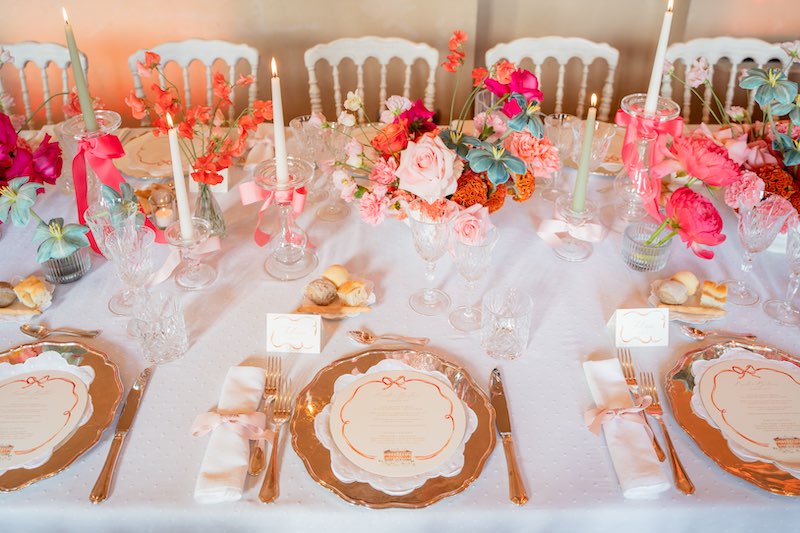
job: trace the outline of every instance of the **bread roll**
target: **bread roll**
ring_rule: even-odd
[[[0,282],[0,308],[4,308],[7,307],[16,301],[17,297],[15,293],[11,284],[6,282]]]
[[[325,306],[333,302],[337,296],[337,289],[333,282],[326,278],[320,278],[314,280],[307,285],[304,292],[306,296],[310,300],[315,304]]]
[[[688,299],[688,289],[684,284],[674,280],[667,280],[660,284],[656,292],[658,299],[662,302],[668,304],[684,304]]]
[[[672,280],[682,283],[687,289],[688,296],[694,295],[697,291],[699,285],[699,281],[697,277],[691,272],[687,271],[678,272],[672,276]]]
[[[22,281],[14,287],[14,292],[19,299],[26,307],[40,309],[50,304],[52,296],[43,281],[37,277],[32,275]]]
[[[701,292],[700,305],[703,307],[723,309],[727,299],[728,288],[726,284],[719,284],[709,281],[704,281]]]
[[[338,297],[349,306],[363,306],[367,301],[369,295],[363,282],[350,280],[344,283],[338,288]]]
[[[338,288],[347,281],[349,277],[349,273],[345,267],[339,264],[335,264],[328,267],[321,275],[329,280]]]

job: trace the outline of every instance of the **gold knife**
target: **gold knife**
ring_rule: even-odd
[[[90,494],[90,501],[95,504],[100,503],[107,499],[119,455],[125,438],[131,426],[141,401],[142,396],[154,368],[152,366],[145,369],[133,384],[129,392],[119,418],[108,455],[97,481]]]
[[[512,432],[507,402],[499,368],[495,368],[490,375],[490,389],[491,403],[496,413],[496,424],[498,431],[502,438],[507,463],[509,482],[509,495],[512,502],[518,505],[523,505],[529,502],[525,487],[518,468],[513,443]]]

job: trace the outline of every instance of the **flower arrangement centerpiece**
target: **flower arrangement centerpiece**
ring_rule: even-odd
[[[536,176],[558,168],[557,150],[544,136],[540,106],[543,96],[535,75],[507,61],[502,61],[488,69],[478,68],[473,71],[474,87],[457,117],[453,121],[456,85],[450,109],[450,124],[442,128],[435,124],[433,111],[425,108],[420,100],[413,102],[403,96],[393,96],[387,99],[378,124],[371,123],[359,93],[349,93],[337,122],[354,126],[352,136],[345,149],[346,159],[336,162],[333,180],[344,200],[357,203],[361,219],[372,225],[380,224],[387,216],[404,219],[408,204],[415,199],[424,199],[430,206],[430,214],[452,215],[454,211],[475,206],[494,212],[502,207],[508,195],[518,202],[528,201],[534,193]],[[499,97],[494,105],[475,120],[475,131],[469,136],[464,130],[466,116],[471,110],[476,94],[486,89]],[[455,30],[449,42],[449,54],[442,68],[451,73],[458,72],[464,61],[463,43],[468,39],[464,32]],[[368,125],[357,125],[355,115],[358,111],[366,117]]]
[[[164,89],[155,80],[150,87],[152,97],[139,99],[133,91],[125,100],[132,112],[133,117],[139,119],[149,115],[156,135],[166,135],[169,129],[168,114],[176,125],[182,153],[191,165],[191,178],[199,184],[199,194],[195,216],[207,219],[211,225],[213,234],[224,236],[226,229],[220,208],[208,187],[221,183],[223,179],[222,172],[230,167],[234,159],[243,155],[247,147],[248,136],[257,130],[258,125],[273,118],[272,102],[258,100],[231,119],[226,118],[228,110],[233,104],[231,96],[235,88],[251,85],[255,80],[254,75],[241,75],[235,82],[227,80],[223,74],[215,72],[211,80],[213,99],[206,105],[187,106],[177,86],[166,78],[159,54],[148,51],[137,66],[140,76],[149,78],[154,72],[164,83]]]
[[[690,187],[695,183],[704,183],[709,190],[724,188],[724,202],[734,209],[738,209],[738,198],[745,192],[755,193],[770,192],[783,196],[800,211],[800,182],[797,175],[800,162],[800,100],[797,83],[788,80],[786,73],[793,63],[800,63],[800,40],[781,45],[791,60],[783,69],[748,69],[741,74],[739,86],[755,92],[752,96],[762,113],[762,120],[754,122],[744,108],[735,106],[726,109],[713,90],[709,64],[705,58],[698,58],[690,67],[684,81],[675,76],[673,65],[666,65],[666,71],[674,78],[688,85],[720,127],[713,131],[703,123],[694,132],[676,137],[661,155],[663,159],[653,170],[656,179],[676,172],[679,188],[666,194],[666,214],[661,213],[656,204],[649,211],[662,222],[662,230],[670,230],[656,235],[655,239],[663,240],[677,234],[702,257],[711,258],[714,253],[698,248],[698,244],[713,245],[724,241],[720,215],[711,203]],[[706,101],[699,87],[706,88],[711,100]]]

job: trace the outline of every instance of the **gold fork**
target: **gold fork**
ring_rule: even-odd
[[[658,395],[653,374],[649,372],[645,372],[640,374],[642,385],[642,390],[645,395],[649,395],[652,399],[652,403],[646,408],[646,412],[659,422],[663,435],[667,444],[676,487],[683,492],[687,494],[692,494],[695,489],[677,455],[662,417],[663,412]]]
[[[281,370],[281,361],[279,357],[269,357],[267,361],[266,378],[263,396],[263,405],[262,409],[266,416],[269,414],[269,407],[275,400],[278,390],[278,384],[280,380]],[[265,468],[265,442],[251,441],[251,452],[248,473],[254,476],[259,474]]]
[[[269,467],[259,494],[259,498],[262,502],[267,503],[273,502],[277,499],[279,492],[277,465],[278,451],[278,446],[281,428],[289,420],[292,409],[292,393],[290,380],[286,379],[281,379],[273,411],[273,421],[275,425],[275,429],[273,438],[271,456]]]
[[[637,381],[634,367],[630,351],[628,348],[617,349],[617,358],[621,366],[626,384],[632,394],[635,401],[637,401],[640,394],[640,389]],[[651,441],[654,449],[659,461],[663,462],[666,458],[665,454],[655,437],[644,413],[642,413],[642,417],[645,423],[650,429]]]

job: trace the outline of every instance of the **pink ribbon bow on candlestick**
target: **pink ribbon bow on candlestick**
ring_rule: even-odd
[[[81,224],[85,224],[85,212],[88,207],[88,188],[86,168],[86,162],[92,168],[102,183],[119,192],[120,186],[125,180],[111,160],[122,157],[125,153],[121,143],[116,136],[106,134],[99,137],[79,140],[78,149],[72,163],[72,167],[78,218]],[[165,243],[166,239],[162,230],[156,228],[149,219],[145,217],[145,225],[155,232],[157,242]],[[93,235],[90,231],[88,235],[92,249],[99,253],[100,251]]]
[[[260,227],[265,211],[274,201],[278,203],[290,203],[295,215],[299,215],[304,209],[306,197],[306,191],[305,187],[298,188],[279,191],[269,191],[260,187],[254,182],[247,182],[239,185],[240,196],[243,205],[248,205],[259,201],[263,202],[259,210],[257,222],[254,233],[254,240],[258,246],[262,247],[268,243],[272,237],[269,233],[262,231]]]
[[[588,429],[595,435],[599,435],[602,426],[609,421],[619,418],[640,424],[645,428],[650,438],[653,438],[653,433],[649,426],[645,421],[643,413],[646,408],[652,404],[652,398],[648,395],[639,398],[637,403],[633,407],[619,408],[608,408],[602,407],[587,411],[584,415],[585,422]]]
[[[213,411],[199,414],[194,421],[191,428],[191,432],[194,437],[202,436],[212,431],[216,428],[224,424],[239,435],[250,440],[267,440],[272,438],[273,432],[269,430],[265,429],[266,423],[266,415],[262,412],[253,412],[233,414],[221,414]]]
[[[593,223],[588,223],[580,225],[574,225],[558,219],[548,219],[541,222],[537,229],[537,235],[553,248],[560,246],[562,241],[558,234],[567,233],[574,238],[586,242],[599,242],[605,237],[605,231],[601,225]]]
[[[630,176],[634,174],[641,166],[635,140],[640,137],[646,137],[656,136],[655,143],[650,152],[650,168],[663,159],[663,152],[667,142],[667,135],[676,137],[682,134],[684,124],[681,116],[667,121],[640,118],[633,116],[620,109],[615,116],[615,124],[626,127],[621,156]]]

